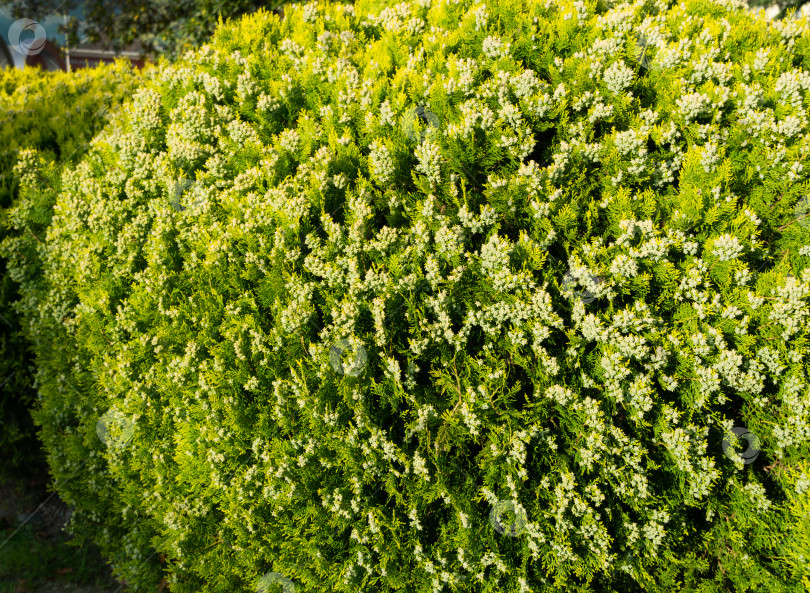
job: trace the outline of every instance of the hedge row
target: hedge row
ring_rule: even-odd
[[[210,593],[297,587],[302,591],[578,591],[799,591],[808,584],[810,396],[807,359],[810,244],[807,204],[810,30],[806,19],[767,22],[733,0],[666,2],[468,0],[403,2],[361,1],[352,6],[313,3],[287,10],[283,21],[265,12],[219,28],[211,44],[155,71],[76,167],[64,171],[48,235],[36,242],[30,204],[48,195],[36,158],[26,160],[23,199],[12,217],[18,236],[1,244],[21,285],[20,309],[36,349],[41,405],[36,414],[61,496],[77,507],[70,526],[78,538],[96,538],[123,577],[137,590]],[[744,458],[730,429],[750,430]]]
[[[33,68],[0,70],[0,211],[5,224],[0,225],[0,239],[8,235],[8,210],[18,199],[20,176],[26,174],[25,160],[34,152],[58,170],[63,166],[73,167],[86,152],[92,137],[102,129],[109,116],[134,90],[137,74],[123,63],[78,71],[72,74],[44,72]],[[41,455],[28,409],[35,401],[34,379],[25,328],[21,327],[14,302],[20,298],[17,289],[19,277],[7,272],[5,259],[0,259],[0,449],[4,452],[0,464],[0,474],[16,472],[40,461]],[[59,174],[53,174],[50,179],[54,184],[53,192],[43,192],[20,207],[31,209],[25,215],[33,237],[42,241],[49,222],[59,183]]]

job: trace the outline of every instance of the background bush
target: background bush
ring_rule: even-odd
[[[43,181],[42,191],[21,205],[28,220],[27,241],[44,241],[58,187],[60,167],[75,165],[86,151],[92,138],[105,125],[110,110],[121,104],[134,88],[137,74],[125,63],[92,69],[84,69],[71,74],[59,72],[49,73],[35,68],[0,70],[0,208],[6,220],[8,210],[18,197],[19,177],[26,172],[24,163],[15,173],[21,151],[51,163],[49,178]],[[5,475],[41,461],[41,455],[28,409],[35,399],[34,378],[25,332],[12,305],[19,297],[14,275],[6,272],[6,260],[0,257],[0,427],[0,450],[4,451],[0,465],[0,475]],[[0,237],[8,236],[8,224],[0,226]],[[34,273],[36,267],[26,269]]]
[[[25,157],[23,200],[11,218],[19,235],[2,246],[22,284],[20,307],[35,345],[41,406],[36,412],[61,497],[77,507],[70,527],[79,538],[95,537],[129,584],[146,591],[255,591],[261,576],[272,571],[307,591],[799,591],[808,584],[808,316],[810,232],[803,216],[807,191],[808,22],[758,20],[732,0],[628,3],[605,2],[359,3],[352,6],[308,4],[279,17],[264,12],[220,28],[211,44],[155,71],[77,167],[64,170],[50,228],[41,243],[30,238],[32,203],[45,193],[46,163]],[[737,425],[756,433],[762,450],[752,464],[724,454],[722,439]],[[35,260],[41,275],[23,271]]]

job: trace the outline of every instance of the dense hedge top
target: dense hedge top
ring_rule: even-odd
[[[14,171],[22,152],[24,162],[34,150],[57,166],[76,164],[89,147],[89,142],[107,121],[107,114],[133,92],[138,72],[132,70],[128,63],[122,63],[69,73],[45,72],[38,68],[16,69],[0,69],[0,239],[7,235],[7,225],[2,223],[18,192],[20,170]],[[0,464],[0,474],[24,467],[34,460],[32,452],[38,450],[27,409],[35,397],[26,340],[11,304],[19,298],[16,281],[6,271],[6,262],[0,258],[0,426],[0,450],[4,451]],[[30,231],[39,238],[48,225],[55,195],[41,195],[29,205],[38,212],[26,214],[32,224]]]
[[[755,20],[739,2],[425,2],[395,4],[358,1],[355,6],[311,4],[288,10],[284,19],[263,13],[220,28],[213,42],[175,65],[163,64],[75,170],[67,171],[46,242],[36,246],[44,273],[23,282],[24,306],[38,344],[40,421],[61,494],[76,507],[74,533],[97,537],[130,583],[151,591],[165,575],[172,591],[249,591],[270,570],[307,591],[536,591],[675,590],[797,590],[809,556],[807,506],[810,396],[807,363],[810,226],[801,216],[807,186],[808,22]],[[760,457],[750,465],[723,454],[723,437],[733,426],[746,426],[760,438]],[[132,440],[105,448],[95,433],[109,413],[132,418]],[[516,531],[500,530],[490,511],[511,505]]]

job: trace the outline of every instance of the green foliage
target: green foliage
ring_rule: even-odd
[[[263,574],[289,579],[304,591],[701,591],[801,591],[808,567],[806,468],[810,430],[807,347],[810,312],[810,228],[797,213],[807,192],[808,22],[765,24],[732,0],[645,3],[508,1],[441,3],[362,1],[353,6],[307,4],[279,17],[263,12],[219,28],[212,43],[160,67],[75,167],[64,171],[50,227],[40,245],[28,233],[36,222],[22,204],[12,215],[17,238],[2,245],[21,283],[20,307],[36,351],[41,404],[36,414],[62,498],[77,507],[72,527],[78,538],[96,538],[123,578],[140,590],[154,591],[164,578],[173,592],[255,591]],[[31,203],[46,191],[47,165],[31,159],[22,196]],[[746,464],[733,427],[745,427],[759,436],[761,452]],[[634,59],[642,35],[648,40],[643,61]]]
[[[29,258],[33,256],[32,245],[44,241],[58,189],[60,166],[74,166],[88,149],[90,141],[106,122],[109,111],[115,109],[133,90],[137,76],[125,62],[112,66],[82,70],[73,74],[44,72],[38,69],[0,69],[0,210],[6,220],[8,210],[17,198],[20,177],[30,173],[26,159],[40,159],[36,168],[42,172],[41,191],[18,204],[18,215],[26,218],[27,247],[16,255],[19,264],[6,273],[6,261],[0,257],[0,428],[0,446],[3,452],[0,475],[16,471],[36,462],[39,449],[28,410],[35,398],[34,380],[26,335],[12,304],[20,298],[16,287],[23,276],[36,273],[38,269]],[[6,223],[0,230],[0,238],[8,236]],[[13,232],[9,242],[20,240]]]

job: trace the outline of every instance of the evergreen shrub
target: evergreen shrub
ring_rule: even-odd
[[[125,62],[92,69],[83,69],[73,73],[47,72],[37,68],[15,69],[0,69],[0,210],[5,220],[8,210],[18,197],[19,176],[14,167],[35,153],[58,169],[62,165],[71,166],[80,160],[94,135],[100,131],[107,120],[108,113],[134,90],[137,73]],[[19,299],[16,282],[11,274],[6,273],[6,261],[0,257],[0,449],[4,453],[0,462],[0,475],[42,465],[34,430],[28,410],[36,397],[27,340],[12,304]],[[34,211],[29,218],[33,235],[38,239],[44,239],[43,231],[47,226],[55,199],[55,193],[42,193],[29,205]],[[7,225],[0,225],[0,240],[8,234]],[[52,175],[52,181],[58,189],[59,175]]]
[[[94,537],[135,590],[184,592],[289,591],[525,592],[558,591],[799,591],[808,585],[810,394],[807,371],[810,226],[806,219],[810,31],[806,19],[767,22],[733,0],[623,3],[607,1],[357,2],[354,6],[312,3],[223,25],[208,45],[154,71],[77,167],[65,171],[46,240],[25,245],[26,213],[15,216],[20,241],[3,246],[10,257],[25,247],[38,257],[40,274],[23,279],[21,306],[37,350],[40,423],[60,495],[77,508],[70,525],[77,538]],[[40,192],[34,159],[24,175],[31,196]]]

